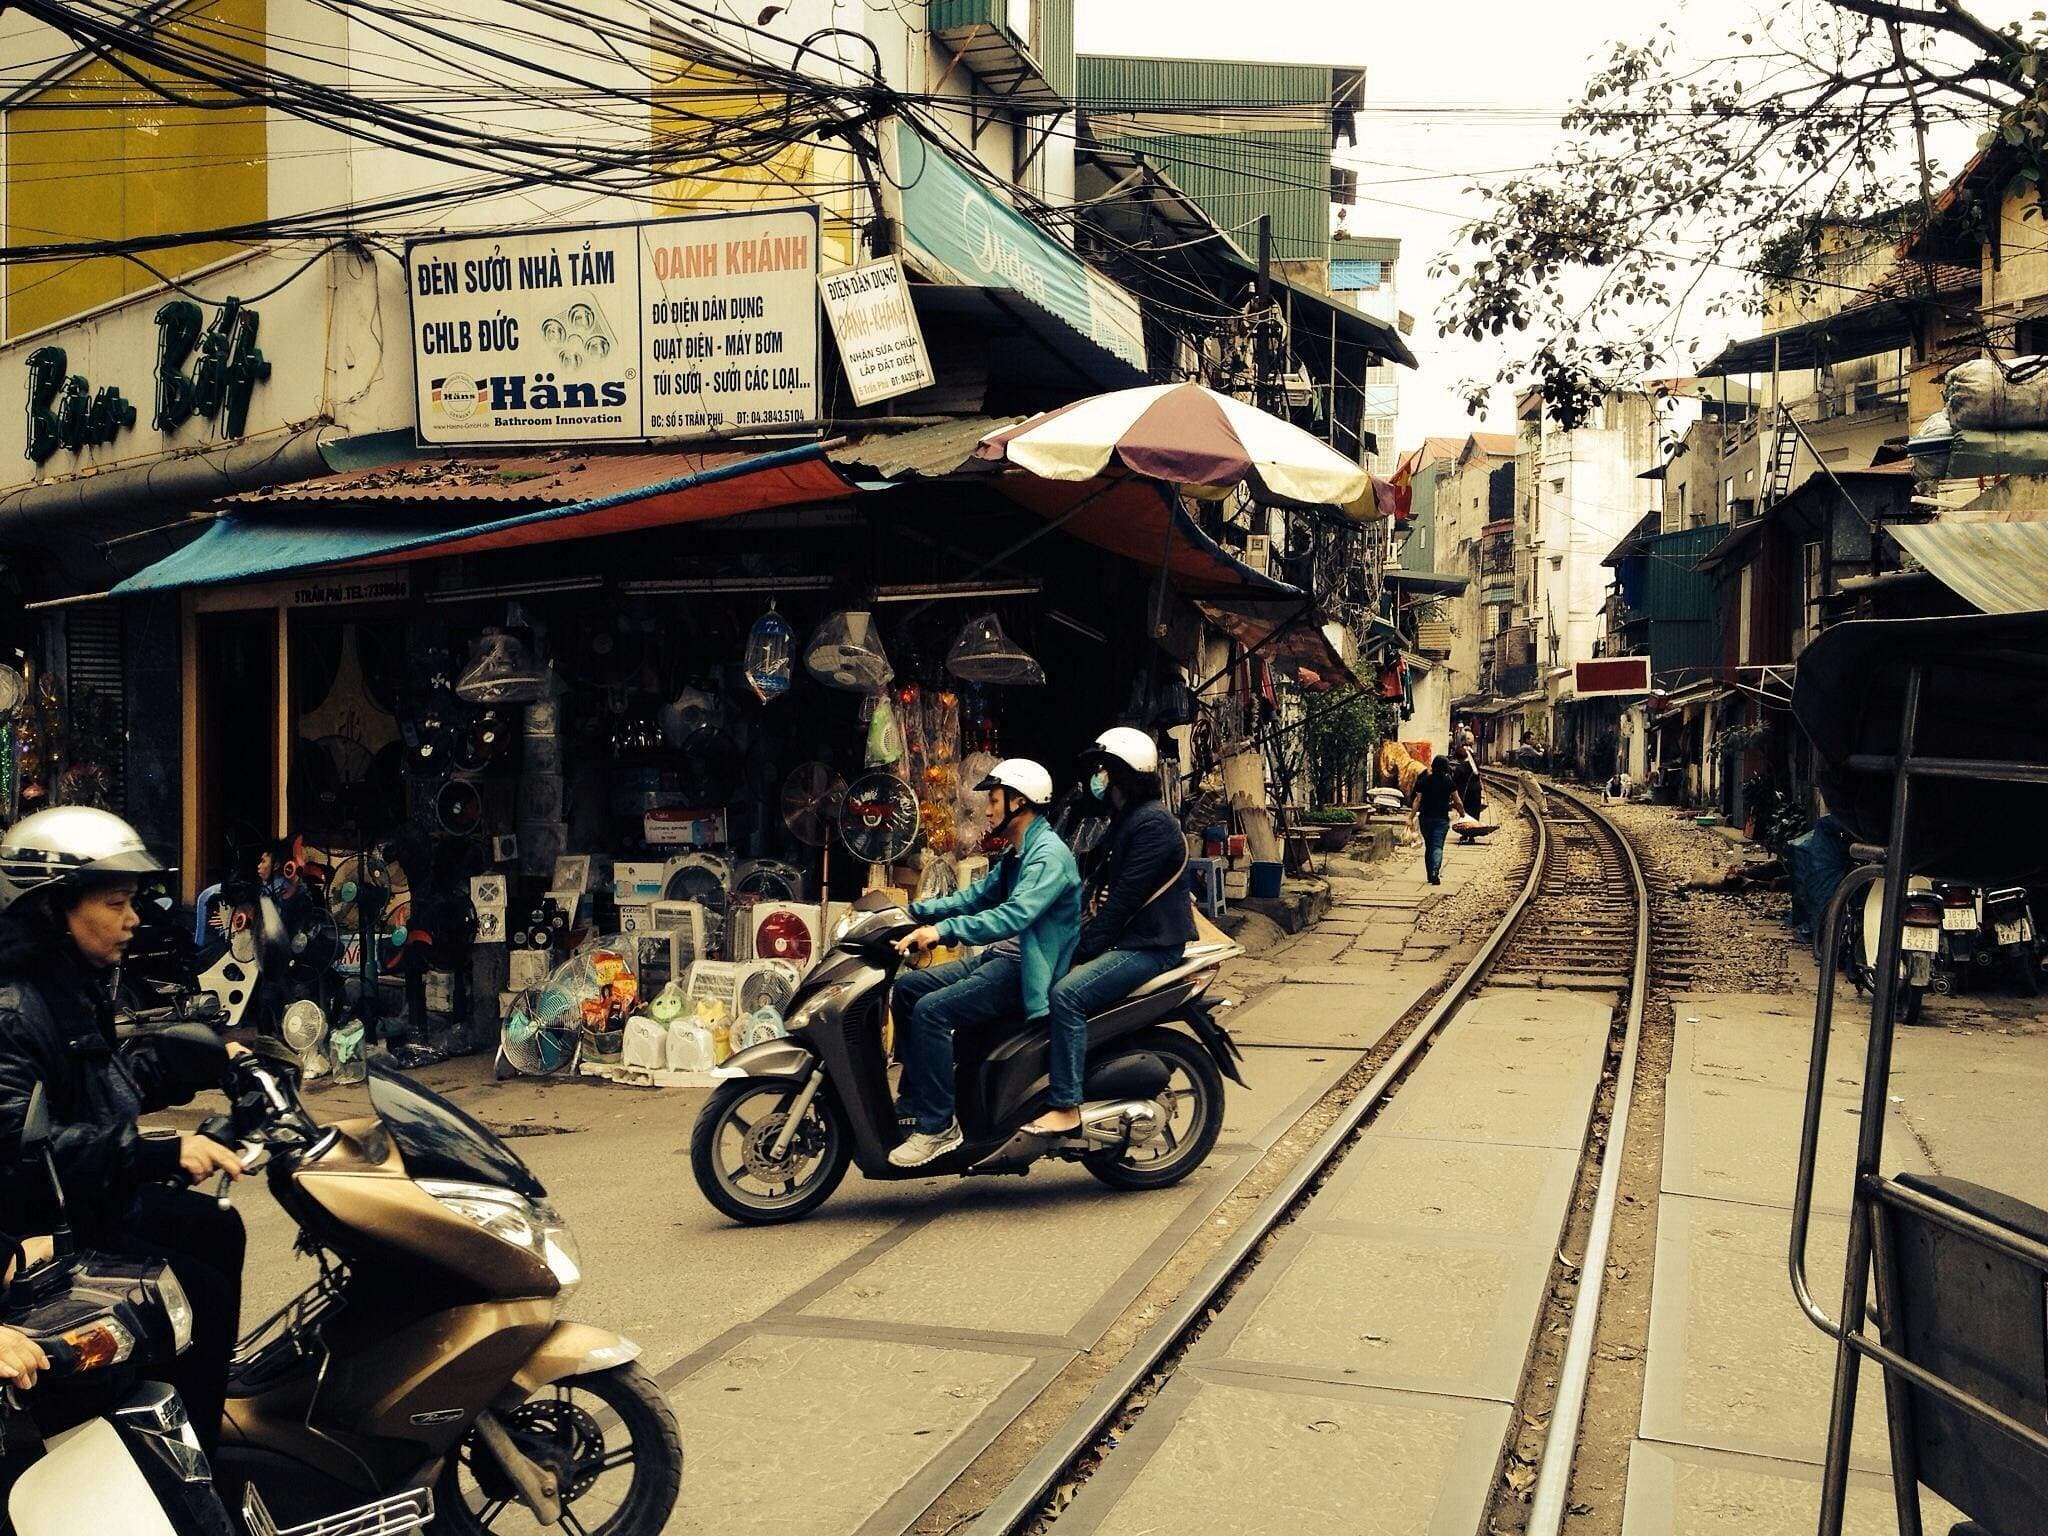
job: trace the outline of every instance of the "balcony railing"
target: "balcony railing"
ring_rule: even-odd
[[[1502,696],[1512,696],[1532,691],[1536,688],[1538,669],[1534,663],[1497,667],[1498,691]]]

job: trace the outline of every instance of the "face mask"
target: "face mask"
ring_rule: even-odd
[[[1110,779],[1106,769],[1098,769],[1090,778],[1088,787],[1092,796],[1098,800],[1106,798],[1109,789]]]

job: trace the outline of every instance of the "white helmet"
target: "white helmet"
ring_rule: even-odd
[[[1112,757],[1135,773],[1140,775],[1156,773],[1159,762],[1158,749],[1153,739],[1142,731],[1129,727],[1116,727],[1105,731],[1095,739],[1093,752]]]
[[[106,811],[84,806],[60,806],[34,813],[0,834],[0,910],[6,910],[34,892],[77,883],[85,877],[133,875],[160,872],[165,868],[148,850],[136,830],[123,819]]]
[[[1050,804],[1054,796],[1053,779],[1046,768],[1033,760],[1013,758],[999,761],[974,788],[980,791],[989,791],[999,787],[1007,788],[1021,795],[1033,805],[1042,806]]]

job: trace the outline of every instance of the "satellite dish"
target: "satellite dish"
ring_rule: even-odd
[[[884,688],[894,678],[893,668],[883,648],[872,614],[864,611],[842,611],[831,614],[813,635],[805,654],[805,667],[819,682],[835,688],[864,692]]]

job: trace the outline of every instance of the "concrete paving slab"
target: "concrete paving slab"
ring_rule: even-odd
[[[1895,1044],[1891,1090],[1901,1101],[1899,1110],[1916,1138],[1925,1143],[1941,1172],[1980,1183],[2048,1209],[2048,1151],[2039,1132],[2044,1102],[2048,1102],[2048,1034],[1917,1030],[1902,1031]]]
[[[1819,1469],[1778,1461],[1636,1441],[1631,1450],[1622,1536],[1811,1536],[1818,1522]],[[1890,1477],[1852,1472],[1844,1528],[1845,1536],[1896,1536],[1898,1525]],[[1945,1533],[1961,1517],[1941,1499],[1922,1491],[1923,1528],[1930,1533]]]
[[[1287,982],[1307,985],[1374,986],[1407,993],[1412,1001],[1446,975],[1446,967],[1413,962],[1406,954],[1352,953],[1336,963],[1290,967],[1281,979]]]
[[[1343,1047],[1363,1051],[1371,1048],[1414,1002],[1427,983],[1390,987],[1384,979],[1354,979],[1350,984],[1283,984],[1267,991],[1257,1001],[1228,1015],[1228,1027],[1241,1044]]]
[[[804,1305],[800,1315],[892,1323],[941,1330],[993,1330],[1086,1348],[1094,1343],[1146,1277],[1129,1274],[1157,1243],[1177,1245],[1218,1196],[1218,1171],[1199,1171],[1172,1189],[1126,1196],[1111,1195],[1082,1168],[1037,1169],[1024,1180],[987,1181],[972,1200],[927,1223]]]
[[[1346,956],[1377,954],[1396,955],[1408,944],[1413,932],[1412,924],[1404,922],[1397,924],[1375,923],[1364,928],[1352,941]]]
[[[1561,1228],[1577,1165],[1577,1154],[1569,1150],[1414,1139],[1376,1133],[1355,1149],[1317,1202],[1318,1218],[1327,1222],[1401,1229],[1414,1234],[1449,1234],[1540,1244],[1550,1242]]]
[[[1246,1381],[1220,1371],[1184,1372],[1140,1422],[1124,1456],[1109,1464],[1058,1523],[1073,1536],[1153,1536],[1162,1531],[1224,1533],[1339,1531],[1368,1536],[1468,1536],[1477,1526],[1510,1411],[1504,1405],[1306,1384]]]
[[[1682,994],[1674,1000],[1675,1017],[1673,1071],[1803,1090],[1807,1080],[1813,1012],[1811,999],[1795,995]],[[1868,1031],[1838,1009],[1834,1042],[1830,1052],[1829,1091],[1857,1093],[1861,1080]]]
[[[1824,1448],[1835,1349],[1796,1307],[1786,1275],[1789,1212],[1767,1207],[1667,1195],[1660,1205],[1641,1431],[1646,1439],[1818,1464]],[[1807,1264],[1816,1295],[1831,1312],[1838,1308],[1846,1223],[1838,1217],[1815,1215]],[[1882,1392],[1875,1369],[1863,1371],[1851,1465],[1877,1473],[1889,1469]]]
[[[1539,999],[1525,1017],[1513,1018],[1465,1016],[1455,1021],[1432,1052],[1441,1060],[1478,1072],[1492,1072],[1504,1080],[1597,1072],[1606,1053],[1611,1010],[1599,1005],[1570,1014],[1560,1012],[1551,998]]]
[[[1269,1147],[1308,1106],[1356,1063],[1360,1053],[1354,1050],[1273,1048],[1243,1045],[1245,1059],[1239,1068],[1250,1088],[1226,1084],[1225,1123],[1218,1149],[1240,1146]]]
[[[1319,1230],[1307,1232],[1271,1255],[1239,1294],[1238,1305],[1213,1324],[1196,1357],[1205,1362],[1227,1361],[1238,1369],[1271,1367],[1293,1376],[1510,1402],[1519,1382],[1547,1273],[1548,1245],[1514,1245],[1450,1235],[1354,1234]]]
[[[810,1338],[761,1333],[743,1339],[669,1392],[685,1434],[689,1457],[684,1496],[666,1531],[682,1536],[852,1536],[888,1510],[878,1527],[894,1531],[915,1515],[979,1450],[1014,1410],[1005,1402],[1035,1391],[1048,1371],[1034,1356],[861,1338]],[[766,1426],[773,1426],[773,1440],[801,1450],[801,1475],[772,1475],[765,1470]]]
[[[1803,1090],[1768,1086],[1734,1077],[1674,1075],[1668,1086],[1662,1188],[1667,1193],[1790,1208],[1794,1193],[1804,1100]],[[1861,1123],[1860,1099],[1844,1094],[1823,1098],[1815,1196],[1815,1209],[1846,1214]],[[1901,1114],[1889,1115],[1882,1167],[1886,1173],[1935,1171],[1913,1138]]]
[[[1319,927],[1273,947],[1268,956],[1287,970],[1298,964],[1334,963],[1343,954],[1351,940],[1342,934],[1324,931]]]
[[[1568,1074],[1532,1071],[1512,1076],[1483,1061],[1461,1061],[1440,1074],[1422,1073],[1403,1087],[1378,1122],[1378,1128],[1389,1135],[1577,1150],[1583,1143],[1596,1080],[1577,1083],[1573,1092],[1559,1092],[1559,1085],[1570,1081]]]

